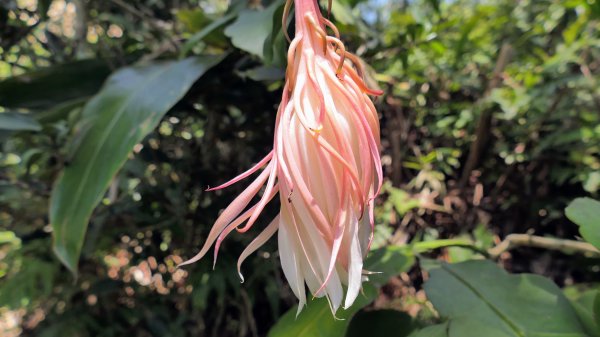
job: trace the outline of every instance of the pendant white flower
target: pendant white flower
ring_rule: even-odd
[[[278,193],[281,205],[280,213],[250,244],[241,255],[238,262],[238,272],[243,261],[278,231],[278,244],[282,268],[292,290],[300,302],[298,314],[307,302],[306,285],[314,297],[326,296],[334,313],[343,304],[347,309],[358,296],[362,281],[363,258],[368,251],[373,235],[373,200],[379,192],[382,180],[379,146],[380,133],[377,113],[369,96],[381,93],[367,88],[363,80],[360,60],[346,51],[335,26],[322,16],[316,0],[295,0],[296,33],[289,47],[285,87],[277,114],[273,151],[252,168],[230,181],[211,190],[224,188],[263,169],[257,178],[224,210],[215,223],[201,251],[184,265],[199,261],[215,243],[215,261],[221,241],[234,229],[242,233],[251,228],[264,208]],[[266,184],[264,192],[256,204],[248,208],[251,201]],[[291,5],[290,0],[285,7],[284,22]],[[327,28],[333,32],[334,36],[326,35]]]

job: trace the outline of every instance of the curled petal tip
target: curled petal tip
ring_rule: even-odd
[[[189,265],[193,263],[193,261],[189,260],[187,261],[185,261],[177,265],[176,266],[177,269],[179,269],[185,266]]]
[[[379,96],[383,95],[384,91],[383,90],[375,89],[368,89],[367,92],[370,95],[375,96]]]

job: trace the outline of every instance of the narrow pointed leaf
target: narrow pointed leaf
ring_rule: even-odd
[[[7,112],[3,113],[0,113],[0,130],[13,131],[37,131],[41,130],[40,124],[35,120],[29,116],[24,114],[18,113],[12,113]]]
[[[134,145],[142,140],[148,133],[154,129],[163,116],[188,90],[195,81],[209,69],[220,61],[223,57],[208,56],[184,59],[180,61],[157,63],[142,67],[131,67],[120,70],[110,77],[100,92],[86,104],[83,110],[79,133],[76,137],[78,142],[70,162],[56,183],[52,193],[50,209],[50,219],[53,229],[54,251],[63,264],[76,274],[78,261],[89,219],[94,209],[101,200],[113,177],[126,160]]]
[[[215,20],[201,29],[190,37],[183,46],[180,53],[180,57],[185,57],[197,44],[216,30],[228,23],[236,17],[237,13],[232,11],[231,13],[227,14],[220,18]]]
[[[90,59],[52,66],[0,81],[0,106],[11,108],[46,109],[58,104],[72,99],[89,96],[96,93],[110,73],[109,65],[104,60]]]

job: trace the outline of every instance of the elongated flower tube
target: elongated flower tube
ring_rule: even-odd
[[[380,136],[378,117],[369,95],[380,95],[378,91],[368,89],[363,80],[360,60],[346,51],[335,26],[322,16],[316,0],[294,0],[296,31],[289,47],[285,86],[276,119],[273,151],[252,168],[224,184],[208,190],[225,188],[261,170],[259,176],[219,215],[200,252],[184,265],[200,260],[215,244],[215,262],[221,241],[234,230],[244,233],[253,226],[266,205],[278,194],[281,206],[280,212],[243,252],[238,260],[238,273],[243,261],[277,232],[281,266],[292,290],[299,301],[298,314],[307,301],[306,286],[314,297],[327,296],[333,314],[343,304],[345,308],[351,306],[361,289],[363,260],[368,251],[373,235],[373,201],[381,188],[382,174],[379,152]],[[287,1],[284,11],[283,27],[287,27],[286,18],[290,10],[292,0]],[[248,207],[251,201],[264,186],[264,191],[256,204]],[[326,31],[334,32],[331,37]]]

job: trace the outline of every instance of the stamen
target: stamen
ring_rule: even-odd
[[[360,89],[360,90],[369,95],[375,96],[379,96],[383,94],[383,91],[381,90],[374,89],[368,88],[362,79],[357,76],[356,72],[349,71],[348,74]]]
[[[339,31],[335,25],[329,20],[325,18],[322,17],[321,19],[325,26],[329,27],[334,33],[334,34],[336,37],[336,38],[340,39],[340,35]]]
[[[364,71],[361,60],[355,55],[349,52],[345,52],[345,57],[351,61],[355,68],[359,77],[364,81],[365,80],[364,75]]]
[[[328,36],[326,41],[334,43],[338,48],[338,53],[340,56],[340,61],[337,68],[336,72],[336,76],[341,80],[342,71],[345,59],[345,53],[346,53],[344,44],[338,39],[330,36]]]

